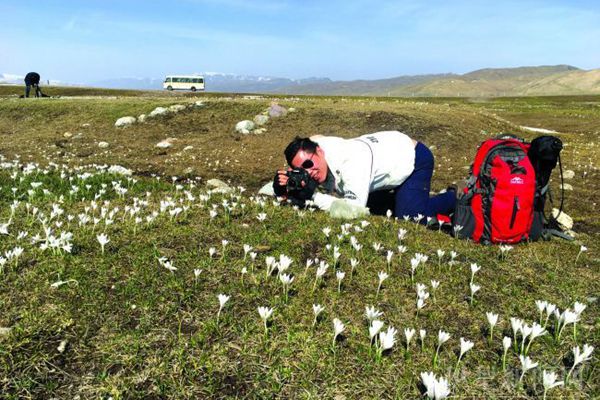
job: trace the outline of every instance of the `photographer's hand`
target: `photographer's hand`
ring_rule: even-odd
[[[273,185],[274,192],[277,197],[283,197],[284,200],[287,199],[287,187],[288,177],[285,170],[278,170],[274,176]]]

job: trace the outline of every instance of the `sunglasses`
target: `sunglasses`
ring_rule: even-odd
[[[306,159],[301,165],[301,167],[305,169],[309,169],[314,167],[314,162],[310,159]]]

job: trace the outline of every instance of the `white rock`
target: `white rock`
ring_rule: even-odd
[[[553,208],[552,211],[552,215],[555,219],[558,215],[558,217],[557,221],[562,229],[565,230],[571,230],[573,226],[573,219],[567,214],[563,211],[562,211],[559,216],[558,214],[559,212],[558,208]]]
[[[150,112],[149,117],[154,117],[167,114],[169,112],[167,108],[161,107],[157,107],[152,111]]]
[[[256,115],[253,120],[256,125],[260,126],[265,124],[269,121],[269,117],[266,115],[258,114],[260,115]]]
[[[12,328],[8,327],[0,327],[0,336],[8,335],[10,332]]]
[[[565,183],[561,185],[564,190],[567,191],[573,191],[573,186],[567,183]]]
[[[235,130],[242,133],[246,134],[248,133],[255,128],[255,123],[252,121],[248,120],[245,120],[238,122],[235,127]],[[243,132],[244,130],[248,132]]]
[[[186,107],[184,105],[178,104],[174,104],[176,105],[172,105],[167,109],[170,111],[175,113],[179,112],[183,110],[185,110]]]
[[[109,147],[109,143],[107,142],[102,141],[98,143],[98,147],[101,148],[107,148]]]
[[[136,122],[136,118],[131,116],[125,116],[127,117],[122,117],[118,119],[115,123],[115,126],[118,127],[125,127],[133,124]]]
[[[575,175],[575,172],[572,170],[567,170],[563,171],[563,178],[566,179],[573,179]]]
[[[194,103],[195,108],[196,107],[204,107],[205,105],[205,103],[201,100],[199,100]]]
[[[187,146],[182,150],[187,151],[192,150],[194,147],[190,145]]]
[[[126,176],[130,176],[132,175],[132,171],[122,166],[118,165],[113,165],[108,168],[108,172],[110,173],[122,175]]]
[[[145,122],[147,117],[146,114],[141,114],[140,116],[139,114],[138,121],[139,123],[143,123]]]
[[[62,135],[66,138],[69,138],[73,136],[74,135],[70,132],[66,132]]]
[[[268,110],[268,115],[271,117],[279,117],[283,116],[287,113],[287,109],[285,107],[278,105],[280,104],[272,103]]]
[[[224,193],[228,193],[232,191],[231,187],[226,183],[218,179],[211,179],[206,182],[206,186],[213,189],[214,192]]]
[[[293,107],[289,107],[291,108],[288,108],[288,112],[292,113],[290,112],[295,112],[296,110],[297,109]]]
[[[89,123],[85,123],[80,126],[84,128],[90,127],[90,124]]]
[[[259,189],[258,194],[262,195],[273,196],[275,195],[272,182],[268,182],[270,183],[267,183]]]
[[[178,139],[175,138],[168,138],[156,144],[156,147],[161,148],[167,148],[172,147],[174,141]]]
[[[253,131],[254,134],[262,134],[266,132],[268,130],[265,128],[258,128]]]

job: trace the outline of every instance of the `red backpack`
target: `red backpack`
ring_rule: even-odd
[[[457,206],[453,217],[454,233],[456,237],[466,238],[482,243],[517,243],[523,241],[538,239],[543,226],[543,214],[534,213],[534,205],[541,194],[536,186],[536,172],[528,156],[529,144],[515,137],[503,137],[484,141],[478,149],[464,193],[457,201]]]

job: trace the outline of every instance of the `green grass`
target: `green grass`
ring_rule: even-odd
[[[520,121],[500,122],[489,116],[505,99],[487,103],[374,102],[358,100],[310,99],[288,103],[299,110],[283,119],[269,122],[269,135],[239,138],[230,132],[232,123],[260,112],[270,100],[207,100],[206,109],[188,111],[121,131],[111,126],[122,113],[136,114],[173,101],[169,98],[134,98],[127,99],[69,100],[29,102],[24,106],[16,100],[0,100],[1,130],[5,138],[0,150],[10,161],[18,154],[23,161],[77,165],[115,161],[130,168],[153,163],[162,179],[139,175],[129,179],[85,168],[93,174],[83,180],[78,172],[0,170],[0,225],[10,220],[9,235],[0,235],[0,255],[20,245],[25,250],[17,262],[7,261],[0,276],[0,326],[11,330],[0,337],[0,390],[4,398],[271,398],[419,398],[421,372],[431,371],[448,378],[454,398],[541,398],[541,369],[554,370],[562,377],[572,365],[573,329],[569,326],[558,343],[549,334],[535,340],[528,354],[541,365],[526,374],[522,387],[515,385],[521,371],[516,353],[509,351],[507,371],[501,371],[502,335],[512,336],[509,317],[521,317],[530,323],[538,319],[534,300],[543,299],[558,305],[561,311],[578,301],[588,304],[578,328],[578,342],[597,346],[592,360],[584,363],[568,386],[550,390],[549,398],[595,398],[600,396],[597,353],[600,340],[598,229],[593,194],[598,189],[596,147],[588,147],[585,137],[566,132],[565,164],[576,171],[575,192],[567,197],[567,212],[575,218],[578,242],[553,241],[518,245],[502,260],[497,247],[478,246],[417,225],[373,216],[361,233],[354,230],[361,222],[333,220],[323,213],[302,212],[255,201],[252,191],[280,165],[281,145],[301,129],[350,135],[385,125],[413,131],[435,146],[438,163],[448,168],[437,168],[435,186],[464,174],[462,167],[475,152],[471,144],[496,131],[519,125]],[[128,153],[116,145],[106,155],[92,147],[87,157],[55,156],[51,142],[85,118],[92,119],[90,128],[80,129],[89,143],[106,138],[132,150]],[[364,308],[370,304],[384,312],[383,321],[399,330],[396,346],[378,362],[370,346]],[[47,223],[56,232],[73,232],[72,253],[44,251],[30,241],[37,233],[44,237],[40,213],[48,218],[54,203],[65,212]],[[434,297],[416,318],[414,285],[410,278],[410,259],[417,251],[429,255],[429,261],[417,271],[415,281],[429,285],[431,278],[442,282]],[[313,292],[314,265],[305,273],[305,259],[317,257],[333,263],[327,244],[339,245],[342,254],[338,267],[347,273],[339,294],[333,264],[321,285]],[[265,257],[284,253],[294,260],[289,272],[295,277],[287,302],[276,275],[265,276]],[[394,259],[380,295],[376,296],[378,271],[387,269],[384,251],[374,252],[373,241],[396,253],[398,228],[407,229],[407,253]],[[194,145],[196,159],[185,158],[180,148],[152,156],[154,142],[164,133]],[[118,208],[111,224],[78,226],[78,214],[91,213],[91,199],[104,188],[93,215]],[[208,194],[203,181],[211,177],[223,177],[250,189],[241,194]],[[546,109],[527,107],[543,100],[511,99],[509,112],[544,123]],[[415,339],[406,353],[402,329],[409,327],[428,330],[423,352]],[[191,187],[189,181],[172,184],[170,176],[192,164],[203,177]],[[438,367],[431,368],[438,329],[448,331],[453,337],[442,346]],[[356,256],[347,236],[338,240],[341,223],[352,223],[351,232],[365,248]],[[474,279],[482,288],[469,306],[470,266],[473,261],[483,266]],[[460,336],[475,342],[475,347],[463,357],[460,370],[454,375]],[[341,318],[347,330],[332,350],[332,318]],[[179,207],[191,206],[176,217],[160,211],[160,201],[170,199]],[[438,267],[436,249],[458,251],[457,265],[449,266],[446,259]],[[276,308],[266,336],[256,307]],[[501,317],[491,343],[485,313],[497,312]],[[140,224],[124,214],[136,200],[149,202],[139,210]],[[312,328],[312,307],[316,302],[326,307],[317,326]],[[231,295],[217,326],[218,293]],[[571,110],[588,107],[572,99],[550,107]],[[244,258],[242,245],[248,243],[258,252],[255,264]],[[61,151],[77,154],[84,145],[69,139]],[[110,239],[103,255],[95,236],[104,230]],[[178,268],[172,273],[157,262],[164,255]],[[350,278],[349,258],[361,258],[355,274]],[[115,180],[129,191],[122,197],[112,188]],[[222,160],[220,167],[208,166],[205,157]],[[225,211],[223,201],[238,204],[230,214]],[[31,119],[19,119],[20,107],[26,107]],[[589,248],[575,263],[581,242]],[[331,226],[332,236],[327,239],[320,229]],[[151,224],[145,220],[154,211],[160,213]],[[32,182],[43,183],[31,197]],[[215,205],[219,215],[211,219],[209,211]],[[256,217],[262,211],[268,215],[262,224]],[[218,254],[209,258],[208,248],[215,247]],[[29,233],[25,239],[16,239],[21,230]],[[70,281],[56,288],[50,286],[57,281]],[[20,201],[11,217],[11,203]],[[223,254],[221,240],[230,241]],[[56,350],[66,340],[64,353]],[[195,280],[194,268],[203,270]],[[242,281],[241,268],[249,269]],[[453,144],[451,137],[465,139]],[[195,198],[187,201],[186,190]]]

